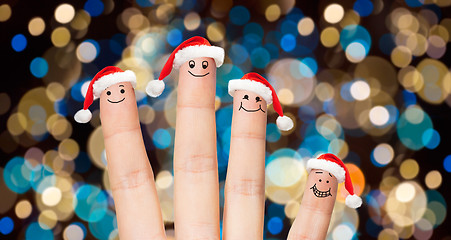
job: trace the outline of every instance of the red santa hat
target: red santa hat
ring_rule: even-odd
[[[327,153],[328,154],[323,154],[318,157],[314,159],[310,159],[307,164],[307,171],[309,172],[313,169],[319,169],[327,171],[334,175],[339,183],[345,182],[345,188],[350,195],[347,196],[345,202],[347,206],[352,208],[356,208],[360,207],[362,203],[362,199],[354,193],[354,189],[353,186],[348,169],[340,159],[333,154]]]
[[[101,93],[107,88],[115,84],[122,82],[130,82],[135,89],[136,85],[136,76],[133,71],[128,70],[124,71],[118,67],[112,66],[107,66],[96,74],[89,84],[85,98],[83,109],[78,111],[74,116],[75,121],[82,123],[86,123],[90,121],[92,117],[90,110],[88,109],[95,99],[100,97]]]
[[[209,57],[215,59],[216,67],[220,67],[223,63],[224,59],[224,49],[220,47],[212,46],[207,39],[199,36],[195,36],[183,42],[172,52],[164,66],[162,70],[158,79],[150,81],[147,86],[146,89],[147,94],[152,97],[158,97],[164,91],[165,85],[163,79],[170,74],[173,68],[179,69],[182,64],[192,59],[203,57]]]
[[[277,112],[279,116],[276,121],[277,126],[280,130],[287,131],[291,129],[294,125],[290,117],[284,116],[282,108],[276,93],[274,89],[265,78],[258,74],[253,72],[245,74],[241,79],[230,80],[228,84],[228,93],[233,97],[236,90],[244,90],[251,91],[255,93],[264,98],[268,105],[273,103],[273,109]]]

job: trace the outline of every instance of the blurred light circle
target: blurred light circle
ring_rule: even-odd
[[[21,200],[16,204],[15,209],[16,216],[21,219],[24,219],[29,217],[32,211],[32,207],[31,203],[27,200]]]
[[[287,217],[291,219],[295,219],[295,217],[296,217],[300,207],[300,203],[297,201],[290,201],[285,205],[284,212],[286,216]]]
[[[83,230],[79,225],[75,224],[70,224],[64,229],[63,234],[63,238],[66,240],[83,240],[85,237],[85,235]]]
[[[95,238],[100,239],[109,239],[110,235],[114,237],[114,233],[111,235],[114,230],[117,229],[117,221],[116,214],[110,210],[108,209],[107,211],[99,221],[89,222],[89,228],[90,232]]]
[[[372,108],[369,113],[369,118],[372,124],[376,125],[377,126],[381,126],[385,125],[388,121],[390,116],[388,111],[387,108],[386,108],[382,106],[376,106]]]
[[[198,13],[194,12],[191,12],[187,14],[184,19],[184,25],[187,30],[191,31],[195,30],[200,26],[201,20],[201,19]]]
[[[425,182],[427,187],[430,189],[435,189],[439,187],[442,183],[442,176],[439,171],[435,170],[428,172],[425,178]]]
[[[153,142],[155,146],[159,149],[164,149],[168,147],[170,145],[172,138],[168,130],[160,128],[159,127],[154,133],[152,137]]]
[[[309,17],[304,17],[299,21],[297,26],[299,34],[303,36],[307,36],[311,34],[313,31],[315,27],[314,21]]]
[[[266,140],[269,142],[276,142],[280,139],[281,135],[281,133],[276,124],[272,123],[268,123],[270,124],[267,124],[266,133]]]
[[[446,52],[446,42],[440,37],[435,35],[428,37],[428,47],[427,52],[428,56],[432,58],[437,59],[441,58]]]
[[[95,43],[97,43],[93,40],[89,41],[85,41],[83,42],[77,47],[76,52],[77,57],[81,62],[85,63],[89,63],[93,61],[98,55],[99,50],[98,48],[100,47],[96,47]]]
[[[70,26],[74,29],[79,31],[87,29],[91,21],[91,16],[86,11],[82,9],[77,12],[73,20],[71,21]]]
[[[14,227],[14,223],[12,219],[10,217],[6,216],[0,219],[0,233],[4,234],[2,235],[7,235],[11,233],[13,231]]]
[[[334,93],[334,89],[332,85],[326,82],[321,82],[316,86],[315,91],[316,96],[319,100],[323,102],[332,100],[335,94]]]
[[[18,34],[14,36],[11,41],[11,44],[14,51],[19,52],[23,51],[25,49],[27,45],[27,41],[26,37],[22,34]]]
[[[281,38],[280,43],[281,48],[286,52],[289,52],[293,50],[296,46],[296,37],[291,34],[286,34]]]
[[[331,4],[326,7],[324,13],[324,17],[326,21],[333,24],[336,23],[340,22],[343,18],[344,14],[344,10],[342,6],[338,4],[334,3],[335,4]]]
[[[104,3],[100,0],[87,0],[84,5],[84,10],[89,13],[90,16],[92,17],[96,17],[103,13],[104,9]]]
[[[4,22],[8,20],[11,16],[12,10],[11,12],[11,7],[7,4],[4,4],[0,5],[0,22]]]
[[[58,6],[55,11],[55,19],[60,23],[64,24],[70,22],[74,18],[75,14],[75,10],[73,6],[65,3]]]
[[[3,175],[3,179],[7,187],[13,191],[17,193],[24,193],[29,190],[31,186],[30,181],[31,170],[25,166],[25,159],[21,157],[14,157],[8,161],[4,169]]]
[[[402,177],[406,179],[411,179],[415,178],[418,174],[420,169],[418,163],[413,159],[407,159],[401,163],[399,170]]]
[[[99,188],[95,186],[88,184],[84,184],[77,189],[73,200],[73,204],[76,215],[85,221],[90,222],[96,222],[101,220],[105,215],[107,211],[108,204],[107,199],[107,195]]]
[[[57,47],[62,47],[66,46],[69,42],[71,38],[71,35],[68,29],[64,27],[58,27],[53,30],[51,34],[51,40],[54,46]]]
[[[50,207],[55,206],[61,201],[62,195],[61,190],[55,187],[47,187],[43,192],[41,196],[42,200],[42,201],[45,205],[50,206]]]
[[[335,240],[349,240],[353,239],[353,237],[355,233],[356,232],[352,229],[346,224],[340,224],[333,229],[332,234],[332,239]]]
[[[388,144],[384,143],[380,143],[382,144],[377,145],[372,152],[372,155],[375,161],[379,164],[383,166],[387,165],[388,164],[393,160],[394,156],[394,151],[392,147]]]
[[[233,44],[229,50],[228,53],[229,57],[230,57],[234,64],[241,64],[245,62],[248,59],[249,55],[246,48],[243,46],[239,44]]]
[[[281,14],[281,10],[278,4],[272,4],[268,6],[265,11],[265,16],[268,22],[273,22],[279,19],[279,18]]]
[[[215,42],[219,42],[223,40],[225,36],[225,29],[224,25],[220,22],[214,22],[210,24],[209,24],[206,31],[207,36],[211,41]]]
[[[339,33],[337,29],[333,27],[327,27],[321,32],[320,39],[322,44],[326,47],[332,47],[336,45],[339,41],[340,34]]]
[[[308,57],[305,58],[301,60],[300,68],[300,72],[303,76],[307,78],[311,78],[315,76],[317,72],[318,68],[318,66],[317,62],[314,58]]]
[[[282,230],[283,228],[283,224],[282,220],[278,217],[273,217],[268,221],[267,226],[267,228],[270,233],[274,235],[275,235],[279,234]]]
[[[391,53],[391,60],[395,66],[401,68],[405,67],[409,65],[412,59],[412,54],[410,49],[404,46],[396,46]]]
[[[236,25],[243,25],[247,23],[250,19],[250,15],[249,11],[246,7],[242,6],[236,6],[232,8],[229,13],[229,17],[231,22]]]
[[[370,95],[371,90],[370,87],[366,81],[360,80],[358,80],[353,82],[350,88],[350,91],[351,95],[355,100],[362,101],[368,98]]]
[[[392,229],[388,228],[386,228],[379,232],[377,240],[392,240],[399,239],[397,232]]]
[[[168,189],[172,184],[173,186],[173,176],[170,171],[164,170],[158,173],[156,178],[155,183],[159,190],[160,189]]]
[[[425,131],[424,132],[422,136],[422,141],[425,147],[429,149],[435,149],[439,144],[441,139],[440,138],[440,134],[434,129],[430,128]]]
[[[38,217],[38,222],[41,228],[44,229],[53,229],[58,221],[56,213],[52,210],[51,210],[48,209],[41,212]]]
[[[178,29],[173,29],[169,31],[167,35],[167,41],[170,45],[174,47],[179,45],[182,41],[182,32]]]
[[[347,49],[350,44],[354,43],[358,43],[361,45],[356,49],[361,49],[362,45],[365,51],[365,56],[369,53],[371,46],[371,36],[366,28],[362,27],[364,26],[353,24],[355,25],[348,25],[344,27],[340,34],[340,42],[343,49]],[[361,54],[356,55],[360,57]]]
[[[424,84],[424,80],[423,76],[418,69],[412,66],[408,66],[403,68],[398,72],[398,80],[405,89],[411,92],[417,92],[423,88]]]
[[[54,239],[53,232],[50,230],[41,228],[40,224],[36,222],[32,222],[27,228],[25,233],[25,237],[26,239],[39,240],[52,240]]]
[[[366,56],[366,51],[365,47],[359,42],[357,41],[351,43],[346,47],[346,51],[345,51],[347,59],[351,62],[353,63],[357,63],[362,61]]]
[[[361,17],[365,17],[370,15],[373,11],[374,7],[373,3],[369,0],[358,0],[354,2],[353,8]]]
[[[448,157],[447,155],[443,161],[443,164],[444,168],[447,172],[451,172],[451,155],[448,155]]]
[[[46,94],[49,99],[50,100],[54,102],[60,101],[64,96],[66,91],[63,85],[57,82],[53,82],[48,85],[47,86],[46,90]]]
[[[250,58],[253,66],[257,68],[261,68],[261,69],[265,68],[268,64],[270,60],[270,55],[268,51],[265,48],[261,47],[256,47],[251,53]]]
[[[396,190],[396,197],[398,201],[403,202],[408,202],[412,201],[415,196],[416,192],[415,187],[411,184],[408,182],[404,182],[399,185]]]
[[[420,108],[414,105],[409,107],[405,111],[400,117],[397,124],[397,131],[399,138],[404,145],[410,149],[414,150],[418,150],[424,147],[422,138],[425,131],[432,128],[432,122],[429,116]]]
[[[45,28],[45,24],[44,20],[40,17],[36,17],[32,19],[31,19],[28,25],[28,29],[30,34],[33,36],[38,36],[42,34],[44,32]]]
[[[287,187],[292,185],[299,181],[301,178],[305,169],[301,162],[293,158],[285,157],[280,157],[267,164],[266,169],[266,176],[276,185],[282,187]]]

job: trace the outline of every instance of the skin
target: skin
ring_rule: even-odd
[[[215,61],[211,58],[195,58],[184,63],[179,70],[179,77],[175,139],[174,148],[174,196],[175,234],[177,239],[219,239],[219,189],[217,163],[215,110],[216,68]]]
[[[287,240],[309,239],[325,239],[327,235],[327,232],[336,198],[338,183],[337,179],[327,171],[315,169],[312,169],[308,178],[307,181],[306,187],[299,211],[290,231]]]
[[[264,199],[265,157],[266,128],[267,118],[267,103],[262,97],[250,91],[244,91],[240,90],[235,92],[234,96],[230,151],[229,162],[225,188],[224,225],[224,239],[263,239],[264,212]]]
[[[146,152],[142,138],[138,115],[137,105],[133,88],[129,82],[124,82],[110,86],[101,93],[100,100],[100,114],[108,164],[109,178],[113,194],[117,216],[119,233],[120,239],[166,239],[164,231],[164,227],[158,199],[155,186],[154,177]]]

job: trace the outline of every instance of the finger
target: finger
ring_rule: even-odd
[[[262,100],[256,103],[256,97],[262,98],[253,92],[239,90],[234,93],[232,124],[231,135],[231,143],[228,168],[225,189],[224,224],[224,239],[263,239],[264,212],[264,182],[266,123],[267,119],[266,110],[266,100]],[[253,111],[260,108],[262,110]]]
[[[219,191],[216,148],[215,104],[216,68],[215,61],[211,58],[195,58],[193,68],[189,66],[189,60],[180,67],[179,76],[175,140],[174,151],[174,191],[175,231],[177,239],[219,239]],[[207,61],[209,66],[205,69],[202,68],[202,61]]]
[[[101,119],[108,164],[109,177],[115,203],[120,239],[165,239],[163,220],[154,181],[154,177],[145,149],[142,137],[141,129],[139,124],[137,106],[133,86],[129,83],[117,83],[103,91],[100,98]],[[126,92],[121,93],[122,89]]]
[[[326,237],[336,197],[338,182],[336,178],[327,171],[316,169],[312,169],[309,174],[300,208],[296,218],[292,225],[287,240],[309,239],[325,239]]]

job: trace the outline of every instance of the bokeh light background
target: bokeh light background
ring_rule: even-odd
[[[256,71],[267,77],[276,90],[286,114],[295,121],[295,129],[281,134],[274,123],[277,114],[270,111],[267,129],[265,239],[285,239],[299,207],[307,177],[305,161],[320,153],[331,152],[343,159],[350,171],[356,191],[364,199],[364,205],[357,210],[344,207],[345,191],[340,187],[327,239],[450,239],[448,208],[450,195],[451,155],[450,145],[451,101],[450,45],[451,37],[451,0],[411,0],[389,1],[378,0],[314,1],[277,0],[247,1],[219,0],[134,0],[124,1],[100,0],[66,1],[1,1],[0,6],[0,26],[2,83],[0,89],[0,153],[0,239],[118,239],[117,224],[108,176],[97,102],[92,106],[93,118],[89,124],[77,124],[73,119],[74,113],[81,108],[88,81],[104,66],[113,65],[132,70],[137,74],[138,82],[136,89],[140,119],[147,150],[156,178],[156,183],[169,239],[173,238],[173,174],[172,170],[177,74],[170,74],[164,94],[157,99],[148,98],[144,91],[148,81],[156,78],[172,50],[185,39],[197,35],[203,36],[226,51],[225,65],[218,69],[216,91],[218,155],[221,209],[224,203],[224,187],[230,142],[232,99],[227,93],[228,80],[241,77],[245,72]]]

